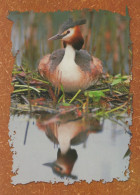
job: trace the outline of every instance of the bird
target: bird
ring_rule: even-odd
[[[64,22],[60,27],[58,33],[47,40],[62,40],[64,48],[58,49],[52,52],[52,54],[45,55],[40,61],[38,68],[40,75],[50,82],[55,88],[60,88],[61,84],[62,85],[65,92],[69,93],[76,92],[79,90],[83,91],[96,84],[96,83],[102,74],[103,70],[103,68],[101,60],[89,54],[88,51],[82,49],[82,48],[84,44],[84,40],[81,32],[80,25],[86,24],[86,19],[82,19],[74,21],[72,18],[70,18]]]

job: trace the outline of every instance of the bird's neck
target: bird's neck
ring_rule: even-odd
[[[65,49],[65,53],[63,59],[63,60],[68,62],[69,61],[74,61],[75,60],[75,56],[76,52],[74,48],[71,46],[73,45],[67,44]]]

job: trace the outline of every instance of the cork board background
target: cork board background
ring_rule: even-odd
[[[139,91],[140,81],[139,77],[140,73],[140,64],[139,57],[140,41],[139,37],[140,27],[140,0],[130,1],[120,0],[117,1],[113,0],[77,0],[79,1],[71,0],[56,0],[29,0],[13,0],[15,1],[6,0],[0,2],[1,6],[0,7],[0,159],[0,195],[33,195],[31,194],[40,195],[45,195],[43,194],[52,195],[59,195],[63,194],[66,195],[73,194],[80,195],[109,194],[113,195],[118,194],[132,194],[136,195],[140,194],[140,155],[139,157],[140,149],[140,102],[139,104],[140,96],[140,89]],[[130,173],[130,179],[125,182],[119,182],[115,180],[113,182],[104,184],[100,182],[92,182],[90,185],[85,182],[75,183],[75,184],[66,186],[62,183],[57,184],[39,183],[31,183],[24,185],[17,185],[15,186],[10,183],[12,174],[11,170],[12,164],[12,153],[10,149],[8,141],[9,137],[8,134],[9,130],[8,129],[10,100],[10,94],[13,90],[11,86],[11,76],[13,67],[14,59],[11,52],[12,43],[11,42],[11,34],[12,22],[7,19],[8,11],[15,11],[17,10],[22,12],[27,11],[33,10],[35,12],[40,12],[55,11],[59,10],[63,11],[77,9],[77,10],[85,8],[100,10],[99,9],[107,10],[119,13],[125,15],[126,5],[128,8],[129,14],[131,19],[130,24],[130,37],[133,44],[133,65],[132,70],[133,76],[133,80],[131,83],[131,91],[133,94],[133,124],[130,128],[132,132],[133,136],[131,140],[131,144],[130,149],[132,153],[129,167]]]

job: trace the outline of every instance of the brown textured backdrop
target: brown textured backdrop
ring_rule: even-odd
[[[79,1],[71,0],[22,0],[0,0],[0,159],[0,195],[62,195],[99,195],[116,195],[120,194],[121,195],[125,194],[129,195],[140,195],[140,155],[139,157],[140,149],[140,81],[140,61],[139,57],[140,47],[140,10],[140,0],[97,0],[77,0]],[[129,14],[131,18],[130,25],[131,40],[133,43],[133,66],[132,70],[133,74],[133,80],[131,83],[131,91],[133,94],[133,126],[130,128],[133,134],[130,148],[132,152],[129,169],[130,169],[130,179],[125,182],[119,182],[115,180],[110,183],[103,184],[100,182],[92,182],[90,185],[85,182],[75,183],[75,184],[66,186],[62,183],[57,184],[39,183],[31,183],[24,185],[15,185],[10,184],[12,175],[11,171],[12,165],[12,155],[8,142],[9,137],[8,136],[9,108],[10,106],[10,94],[12,90],[11,84],[11,76],[14,60],[11,53],[11,32],[12,22],[7,19],[8,11],[15,11],[17,10],[22,12],[27,11],[34,10],[34,12],[43,12],[60,10],[62,11],[66,10],[81,9],[86,8],[100,10],[98,9],[108,10],[119,13],[125,15],[126,6],[128,6]]]

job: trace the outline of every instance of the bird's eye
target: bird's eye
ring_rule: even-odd
[[[70,33],[70,29],[69,31],[68,29],[67,34]]]

